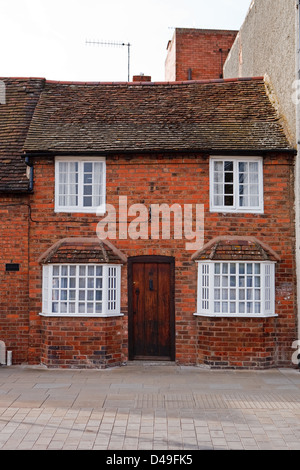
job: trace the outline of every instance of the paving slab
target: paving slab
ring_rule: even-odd
[[[125,366],[103,370],[46,369],[40,366],[0,366],[0,450],[128,450],[132,451],[158,450],[300,450],[300,372],[296,369],[275,369],[259,371],[209,370],[205,368],[179,366],[173,363],[132,362]]]

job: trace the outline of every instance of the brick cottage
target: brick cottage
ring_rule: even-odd
[[[13,363],[43,364],[48,367],[101,368],[124,364],[129,360],[160,360],[222,368],[262,368],[291,365],[292,343],[297,337],[295,284],[294,151],[285,134],[270,86],[263,78],[180,82],[72,83],[17,78],[4,80],[6,87],[6,103],[0,105],[1,277],[0,340],[13,355]]]

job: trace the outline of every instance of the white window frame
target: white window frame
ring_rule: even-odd
[[[197,261],[198,265],[197,298],[197,311],[194,316],[225,317],[260,318],[277,316],[275,312],[275,262],[269,261],[239,260],[230,261],[218,260],[213,261],[209,260]],[[258,263],[260,266],[260,295],[261,313],[250,313],[230,312],[224,313],[215,311],[214,304],[215,300],[215,278],[215,264],[234,264],[238,266],[240,264],[254,264]],[[232,289],[236,291],[236,304],[239,302],[238,297],[240,287],[236,284]],[[247,286],[243,287],[246,291]],[[224,289],[230,289],[230,286]],[[219,301],[222,302],[222,296]],[[250,289],[254,289],[253,285]],[[238,273],[236,275],[238,280]],[[246,298],[244,301],[247,302]]]
[[[109,264],[51,264],[43,266],[42,311],[40,315],[44,316],[67,317],[103,317],[120,316],[124,315],[120,312],[121,292],[121,265]],[[102,312],[79,312],[79,291],[85,291],[85,299],[81,302],[87,304],[87,291],[90,290],[95,292],[96,288],[87,287],[87,281],[84,288],[80,289],[79,278],[80,276],[79,271],[80,267],[90,267],[93,266],[96,274],[96,267],[102,266],[102,289],[102,299],[98,302],[102,303]],[[59,286],[54,286],[54,278],[57,277],[60,279],[64,276],[61,275],[63,265],[68,267],[68,273],[70,273],[69,267],[75,267],[76,274],[71,275],[66,275],[68,285],[63,287],[60,281]],[[52,305],[53,301],[59,304],[64,303],[69,306],[70,301],[75,304],[75,312],[53,312]],[[67,291],[67,299],[62,300],[60,292],[62,290]],[[53,299],[53,295],[54,291],[59,291],[60,299]],[[75,291],[75,299],[70,300],[69,290]],[[59,275],[54,276],[54,267],[59,267]],[[75,285],[70,286],[69,281],[71,277],[75,280]],[[90,302],[96,304],[95,294],[93,298]],[[80,277],[87,280],[88,276],[87,274]]]
[[[55,212],[80,213],[97,213],[97,215],[105,214],[106,210],[106,157],[73,157],[55,157]],[[102,204],[98,206],[84,206],[83,199],[83,189],[84,185],[83,176],[83,171],[84,163],[89,163],[93,163],[98,162],[102,162],[103,166],[103,173],[102,192],[101,196],[102,200]],[[59,164],[62,162],[71,162],[78,163],[78,204],[73,206],[67,205],[59,205]]]
[[[252,213],[264,213],[263,181],[263,157],[230,157],[220,156],[218,157],[210,157],[210,212],[219,212]],[[246,206],[244,207],[239,205],[239,175],[238,166],[239,162],[258,162],[259,172],[258,170],[259,205],[254,207],[252,206]],[[233,206],[217,205],[214,204],[214,198],[215,194],[214,189],[214,162],[224,162],[226,161],[233,162]]]

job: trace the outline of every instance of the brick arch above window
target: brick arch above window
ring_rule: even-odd
[[[55,243],[45,252],[41,256],[38,260],[40,264],[71,263],[82,263],[86,264],[90,263],[97,264],[123,264],[127,263],[127,256],[118,249],[110,242],[107,240],[100,240],[97,238],[75,238],[64,238]]]
[[[228,261],[233,260],[273,261],[278,262],[282,258],[268,245],[255,237],[239,236],[220,236],[214,238],[204,245],[202,248],[192,255],[192,261],[211,260],[226,260]]]

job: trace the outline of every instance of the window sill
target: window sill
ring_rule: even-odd
[[[77,207],[79,208],[55,208],[54,212],[58,214],[68,214],[84,215],[91,214],[99,216],[104,216],[106,212],[106,209],[96,207],[87,209],[81,208]]]
[[[253,209],[249,208],[245,209],[240,209],[218,208],[210,208],[210,212],[213,213],[233,214],[245,214],[249,213],[250,214],[264,214],[264,210],[262,209]]]
[[[54,318],[52,317],[69,318],[83,318],[81,317],[90,318],[102,318],[117,317],[124,316],[124,314],[123,313],[119,313],[99,314],[55,314],[51,313],[51,314],[41,312],[39,315],[45,317],[49,317]]]
[[[245,318],[243,319],[252,318],[269,318],[276,317],[279,315],[277,314],[230,314],[225,314],[205,313],[199,313],[197,312],[192,315],[197,316],[203,317],[220,318]]]

